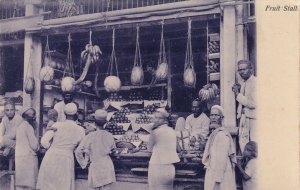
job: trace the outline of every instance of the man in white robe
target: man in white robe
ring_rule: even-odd
[[[49,148],[46,153],[42,161],[39,172],[37,185],[37,189],[44,190],[75,190],[74,158],[73,153],[76,147],[84,137],[85,133],[84,129],[75,122],[77,110],[77,105],[74,103],[70,103],[65,106],[64,112],[66,116],[66,121],[60,122],[56,122],[52,127],[57,129],[56,131],[52,130],[47,131],[44,135],[41,140],[41,145],[45,148]],[[52,144],[50,143],[53,138]]]
[[[239,74],[243,80],[240,84],[234,84],[232,89],[235,94],[237,102],[239,103],[237,111],[237,119],[239,119],[239,144],[242,153],[245,146],[249,141],[257,141],[256,120],[256,78],[253,74],[253,67],[251,62],[247,60],[240,60],[238,63],[238,70]]]
[[[236,163],[235,151],[235,147],[231,137],[226,128],[222,127],[223,113],[223,107],[216,105],[211,107],[210,118],[211,123],[210,126],[211,128],[215,128],[213,132],[211,133],[207,142],[203,156],[202,161],[206,169],[204,185],[204,190],[236,190],[235,176],[234,167],[234,163]]]
[[[57,121],[64,121],[66,120],[66,116],[64,112],[64,109],[67,104],[72,102],[73,100],[74,94],[72,93],[63,93],[62,96],[63,96],[63,100],[59,102],[54,105],[54,109],[58,112],[58,116]]]

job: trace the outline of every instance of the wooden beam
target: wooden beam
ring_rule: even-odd
[[[31,28],[36,27],[40,24],[42,23],[44,15],[47,14],[51,13],[49,12],[44,12],[46,13],[36,15],[20,17],[6,19],[0,20],[0,34],[11,33],[22,31],[23,31],[27,28]]]
[[[0,47],[7,46],[13,46],[20,45],[24,44],[24,39],[20,39],[20,40],[5,41],[0,41]]]
[[[136,8],[121,10],[106,12],[102,13],[88,14],[63,18],[48,20],[44,21],[40,27],[32,28],[28,29],[27,32],[38,33],[43,32],[49,30],[53,33],[57,34],[63,30],[66,34],[68,29],[76,28],[76,32],[80,28],[85,28],[87,29],[100,27],[115,26],[126,24],[138,23],[155,21],[159,21],[163,19],[167,19],[171,20],[202,15],[215,14],[220,12],[219,5],[217,0],[191,1],[193,0],[175,3],[173,3],[171,7],[170,4],[166,4],[151,6],[140,8]]]

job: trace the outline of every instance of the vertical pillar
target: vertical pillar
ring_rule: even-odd
[[[246,33],[244,32],[243,15],[243,5],[239,4],[240,5],[236,5],[236,43],[236,63],[240,60],[242,60],[246,58],[247,54],[247,48],[245,48],[246,41],[244,40],[248,39],[246,37]],[[241,81],[242,80],[240,76],[237,74],[236,76],[237,82]],[[236,73],[237,71],[237,65],[236,67]]]
[[[23,88],[23,107],[26,108],[32,107],[36,110],[37,116],[36,114],[38,126],[40,125],[40,115],[41,93],[41,82],[39,79],[39,72],[41,67],[42,61],[42,45],[40,40],[39,37],[35,37],[31,34],[26,33],[24,43],[24,75],[23,81],[25,82],[26,78],[30,76],[26,76],[28,73],[31,74],[35,81],[35,89],[32,95],[27,94],[24,90],[24,85]],[[37,14],[39,10],[36,5],[28,3],[27,5],[26,3],[26,16]],[[32,64],[31,66],[32,70],[32,72],[30,72],[26,73],[29,64]],[[37,134],[39,134],[39,127],[37,127]],[[31,63],[30,62],[30,57],[31,59]],[[32,47],[32,52],[31,50]]]
[[[5,92],[5,75],[4,71],[5,73],[4,58],[4,54],[3,49],[4,48],[0,47],[0,96],[4,95],[2,96],[4,96]]]
[[[221,82],[220,80],[221,86],[221,104],[224,109],[225,114],[224,121],[224,126],[236,126],[236,102],[234,94],[232,91],[232,87],[235,82],[236,56],[236,36],[235,26],[236,22],[235,11],[235,7],[232,3],[227,5],[220,5],[223,10],[223,19],[221,22],[221,61],[220,68]]]

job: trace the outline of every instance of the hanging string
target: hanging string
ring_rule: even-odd
[[[141,56],[140,50],[139,39],[139,27],[137,24],[137,33],[136,44],[135,55],[134,66],[138,66],[142,67]]]
[[[112,43],[112,51],[109,64],[108,67],[107,73],[106,76],[113,75],[113,70],[115,66],[116,71],[116,75],[119,76],[118,71],[117,60],[115,54],[115,28],[113,28]]]
[[[43,60],[44,64],[43,66],[48,66],[48,62],[45,61],[46,57],[47,58],[51,61],[51,54],[49,46],[49,42],[48,35],[46,37],[46,43],[45,47]]]
[[[191,19],[189,19],[188,22],[188,34],[187,47],[186,54],[185,65],[185,69],[189,68],[193,69],[194,68],[193,61],[192,49],[191,36]]]
[[[64,77],[69,74],[71,75],[71,77],[75,78],[75,75],[73,65],[72,59],[71,46],[71,35],[69,32],[68,37],[68,48],[67,57],[66,66],[63,73],[63,77]]]
[[[31,65],[32,63],[31,64],[32,60],[32,57],[34,48],[35,47],[31,46],[30,54],[29,57],[28,66],[27,66],[25,78],[27,79],[29,75],[30,77],[33,73],[33,69]]]

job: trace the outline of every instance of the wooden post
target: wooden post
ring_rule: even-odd
[[[31,34],[27,34],[25,35],[24,46],[24,75],[23,81],[25,81],[27,77],[28,77],[26,72],[29,65],[30,64],[32,64],[31,66],[32,70],[31,74],[35,81],[35,90],[32,95],[27,94],[24,90],[24,85],[23,88],[23,107],[26,108],[32,107],[36,110],[37,116],[36,114],[38,126],[40,126],[40,114],[41,92],[41,82],[39,79],[39,73],[42,63],[42,45],[39,37],[35,37]],[[36,5],[32,4],[26,4],[26,16],[37,14],[40,10]],[[37,134],[39,134],[39,127],[37,127]],[[30,55],[31,57],[31,63],[30,62]],[[32,47],[32,52],[31,50]]]
[[[236,126],[236,102],[234,93],[232,91],[232,87],[235,82],[236,58],[236,26],[235,28],[236,23],[235,6],[231,4],[226,5],[222,5],[221,7],[223,10],[223,19],[221,22],[221,53],[220,76],[221,74],[221,104],[224,109],[225,116],[224,119],[224,126]]]
[[[2,96],[4,96],[5,92],[5,75],[4,71],[5,73],[4,60],[4,54],[3,49],[4,48],[0,47],[0,96],[4,95]]]

